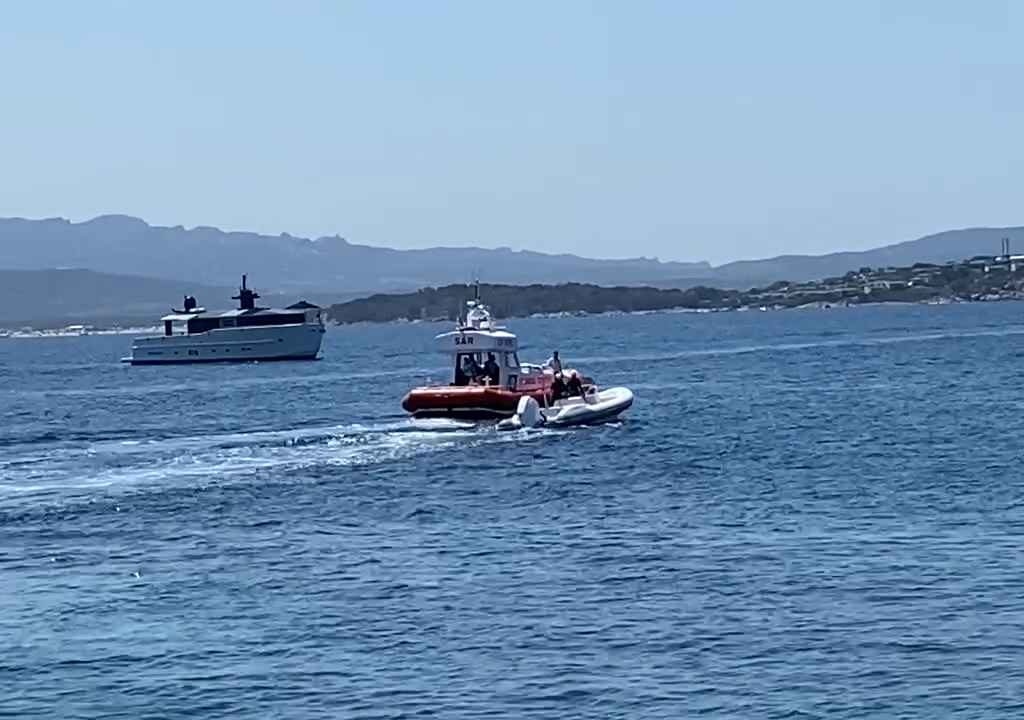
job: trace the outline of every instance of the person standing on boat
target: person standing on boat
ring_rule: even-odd
[[[562,366],[559,355],[559,351],[555,350],[550,358],[545,362],[544,367],[551,369],[557,375],[562,372]]]
[[[482,374],[484,378],[489,384],[498,385],[500,381],[500,369],[493,353],[488,353],[487,359],[484,365]]]
[[[559,371],[555,375],[552,383],[550,387],[550,393],[552,402],[564,399],[567,397],[567,388],[562,375]]]
[[[463,372],[467,379],[468,384],[475,384],[480,380],[481,370],[473,355],[467,355],[464,360],[463,367]]]

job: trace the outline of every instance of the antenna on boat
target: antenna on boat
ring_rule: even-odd
[[[247,288],[246,282],[247,280],[247,275],[243,273],[241,286],[238,295],[231,298],[239,301],[239,310],[255,310],[255,300],[260,297],[259,294]]]

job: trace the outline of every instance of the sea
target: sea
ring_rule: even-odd
[[[448,379],[432,336],[448,327],[429,323],[331,327],[320,362],[158,367],[123,366],[130,337],[0,338],[0,718],[1024,718],[1024,406],[1019,379],[1024,361],[1024,303],[937,306],[883,306],[774,312],[674,313],[507,321],[523,340],[522,358],[539,361],[554,350],[602,384],[632,387],[637,401],[625,420],[597,427],[498,433],[493,426],[407,420],[398,404],[409,387]]]

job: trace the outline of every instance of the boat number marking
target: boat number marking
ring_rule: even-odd
[[[474,344],[474,338],[471,336],[457,336],[455,339],[455,345],[470,345]]]

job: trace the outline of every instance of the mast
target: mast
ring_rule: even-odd
[[[232,297],[232,299],[239,300],[239,310],[255,310],[255,300],[260,297],[259,294],[248,288],[246,284],[247,279],[247,275],[243,273],[241,286],[238,295]]]

